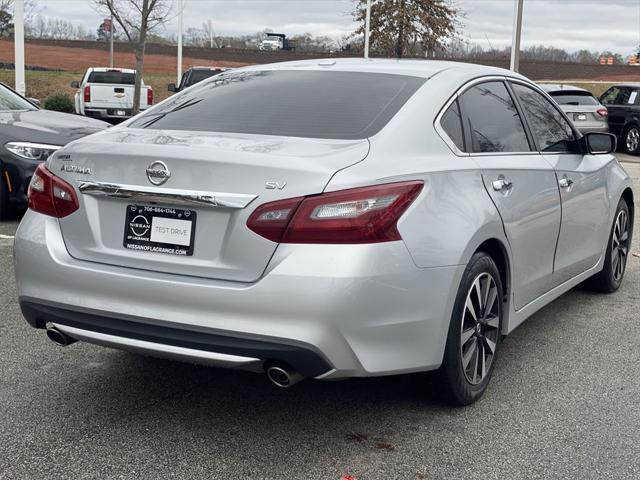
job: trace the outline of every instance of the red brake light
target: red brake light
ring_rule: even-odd
[[[65,217],[78,210],[79,205],[77,196],[72,186],[60,178],[52,174],[43,163],[38,166],[35,171],[28,189],[28,203],[31,210],[47,215],[59,218]]]
[[[147,90],[147,105],[149,106],[153,105],[153,101],[154,97],[153,95],[153,91],[151,87],[148,87]]]
[[[602,108],[597,110],[598,115],[599,115],[604,118],[604,117],[608,117],[608,111],[606,108]]]
[[[84,102],[88,103],[91,102],[91,94],[90,85],[85,85],[83,93],[84,97]]]
[[[275,242],[286,243],[324,243],[329,244],[346,243],[350,244],[388,242],[402,239],[397,228],[397,221],[419,194],[423,187],[423,182],[411,181],[358,188],[328,193],[315,196],[294,198],[265,204],[257,208],[250,217],[247,224],[252,231]]]

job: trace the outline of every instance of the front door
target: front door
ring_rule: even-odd
[[[551,288],[554,255],[561,219],[559,193],[554,169],[533,147],[531,140],[527,135],[519,112],[504,82],[500,81],[492,81],[479,84],[465,91],[460,97],[460,102],[467,140],[468,149],[481,168],[486,189],[500,213],[511,250],[513,299],[516,310],[522,308]]]
[[[575,132],[560,109],[539,92],[528,86],[513,82],[512,87],[525,113],[526,118],[538,148],[542,155],[554,168],[562,207],[562,220],[555,253],[553,281],[553,286],[558,285],[595,266],[603,253],[608,233],[608,223],[609,201],[607,193],[607,166],[614,158],[610,155],[584,155]]]

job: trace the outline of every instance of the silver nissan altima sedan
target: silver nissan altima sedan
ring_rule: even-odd
[[[272,383],[285,388],[304,378],[328,379],[385,375],[436,370],[445,395],[454,404],[470,404],[486,391],[503,337],[546,304],[586,279],[602,292],[614,292],[622,282],[632,234],[634,207],[631,180],[612,154],[616,138],[603,132],[581,136],[551,98],[527,79],[508,70],[449,62],[345,59],[286,63],[233,70],[206,80],[174,96],[121,125],[74,142],[54,153],[36,172],[29,187],[29,209],[15,236],[15,262],[20,304],[26,321],[61,346],[80,341],[178,359],[265,372]]]

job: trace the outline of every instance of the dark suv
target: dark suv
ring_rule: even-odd
[[[620,149],[626,153],[634,155],[640,155],[640,84],[622,84],[612,86],[601,95],[600,99],[600,103],[608,109],[609,131],[618,137]]]

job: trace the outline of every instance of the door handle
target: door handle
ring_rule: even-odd
[[[574,182],[573,180],[564,176],[564,177],[558,180],[558,183],[561,188],[568,188],[572,186]]]
[[[511,189],[513,185],[512,182],[501,175],[501,176],[492,183],[493,189],[496,191],[503,191],[507,190],[507,191]]]

